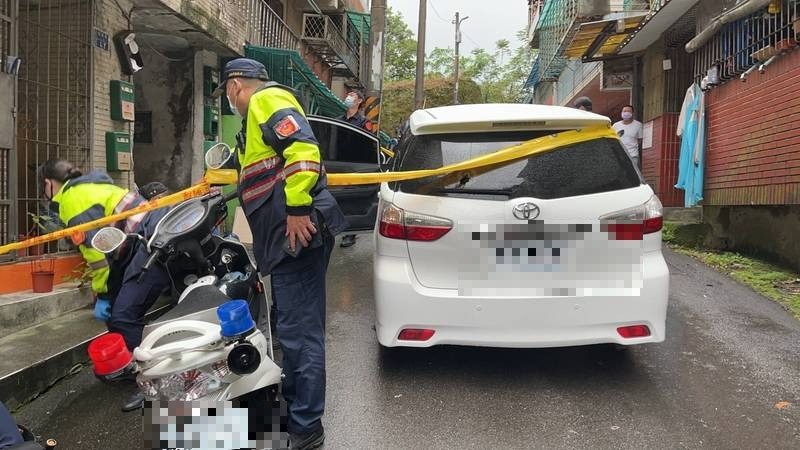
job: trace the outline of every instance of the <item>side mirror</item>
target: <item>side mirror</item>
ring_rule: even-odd
[[[111,253],[120,247],[124,243],[127,238],[126,233],[119,229],[114,227],[105,227],[98,231],[91,240],[91,244],[93,248],[105,254]]]
[[[205,155],[205,161],[208,168],[213,169],[221,169],[229,161],[233,154],[231,149],[226,143],[218,143],[210,148]]]

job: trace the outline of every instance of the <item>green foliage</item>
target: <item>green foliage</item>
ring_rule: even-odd
[[[459,79],[464,80],[473,80],[479,87],[482,94],[477,103],[492,103],[519,102],[527,95],[522,89],[531,67],[533,59],[526,41],[526,30],[519,30],[514,43],[506,39],[500,39],[495,44],[495,48],[489,51],[479,47],[466,54],[459,55]],[[400,13],[389,8],[387,12],[386,53],[385,78],[387,82],[402,80],[414,80],[416,71],[416,41],[411,30]],[[426,77],[452,78],[454,73],[454,48],[435,48],[426,56],[425,67]],[[383,102],[384,108],[391,107],[387,102]]]
[[[383,106],[381,114],[382,129],[391,135],[395,135],[395,131],[409,116],[414,109],[415,80],[401,80],[387,83],[384,86],[382,101]],[[440,77],[428,77],[425,82],[425,108],[452,104],[453,90],[453,80]],[[471,80],[462,80],[459,86],[459,98],[464,103],[481,103],[481,92],[479,86]]]
[[[385,81],[412,79],[415,77],[416,69],[416,51],[417,41],[413,37],[412,31],[404,21],[401,13],[394,11],[391,7],[387,9],[386,17],[385,50],[385,72],[384,77]]]

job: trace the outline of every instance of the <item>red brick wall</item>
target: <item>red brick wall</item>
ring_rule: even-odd
[[[769,65],[764,74],[752,73],[745,83],[738,80],[732,80],[706,93],[707,117],[707,145],[704,196],[706,205],[757,205],[800,204],[800,50],[795,50]]]
[[[668,113],[653,119],[653,134],[652,147],[642,150],[642,169],[645,180],[655,192],[664,206],[684,206],[684,192],[674,188],[678,173],[678,158],[680,146],[680,138],[675,135],[678,115],[674,113]]]

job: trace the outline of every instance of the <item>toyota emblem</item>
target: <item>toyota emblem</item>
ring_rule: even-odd
[[[536,204],[529,202],[517,204],[513,208],[513,214],[517,219],[524,220],[536,219],[540,215],[540,209]]]

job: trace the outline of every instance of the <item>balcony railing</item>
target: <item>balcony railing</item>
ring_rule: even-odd
[[[264,47],[290,49],[300,51],[300,39],[273,9],[272,11],[265,0],[232,0],[238,6],[246,23],[247,40],[250,44]]]
[[[303,14],[303,29],[302,38],[306,45],[311,49],[333,68],[344,69],[355,77],[359,77],[359,69],[360,51],[350,46],[341,28],[328,15],[314,14]]]

